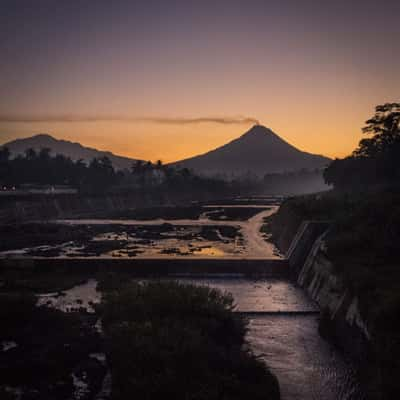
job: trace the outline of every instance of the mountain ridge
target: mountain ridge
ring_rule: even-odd
[[[89,163],[93,158],[97,157],[97,158],[106,156],[111,160],[115,168],[120,170],[131,168],[132,164],[138,160],[131,158],[118,155],[108,151],[99,150],[91,147],[85,146],[78,142],[74,142],[62,139],[58,139],[46,133],[41,133],[25,138],[20,138],[0,145],[0,147],[7,147],[13,156],[24,153],[26,149],[31,148],[35,149],[37,151],[43,148],[51,148],[51,155],[62,154],[69,157],[75,161],[81,159]]]
[[[264,175],[267,173],[277,173],[290,172],[305,169],[322,169],[331,159],[327,157],[302,151],[287,142],[270,129],[260,125],[254,125],[252,128],[239,137],[217,148],[202,154],[172,163],[170,165],[188,168],[205,175],[211,175],[224,174],[236,176],[245,174],[249,172],[258,175]]]
[[[209,176],[217,175],[229,178],[243,176],[250,173],[259,176],[272,173],[294,172],[303,169],[313,170],[322,168],[331,160],[327,157],[302,151],[287,142],[269,128],[261,125],[255,125],[246,132],[237,138],[219,147],[199,155],[167,164],[175,167],[188,168],[199,174]],[[104,151],[85,146],[79,143],[55,138],[48,134],[41,133],[30,137],[13,140],[0,146],[9,148],[13,156],[24,153],[25,149],[32,148],[39,150],[46,147],[50,148],[52,156],[59,153],[69,157],[74,160],[83,159],[86,163],[95,157],[108,156],[116,169],[129,169],[137,159],[116,155],[109,151]]]

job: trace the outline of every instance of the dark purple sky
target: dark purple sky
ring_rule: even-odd
[[[359,139],[359,129],[378,103],[399,100],[400,86],[400,1],[234,1],[147,1],[1,0],[0,27],[0,142],[46,130],[55,135],[78,139],[91,145],[99,144],[117,152],[139,157],[159,157],[171,159],[196,153],[206,145],[213,147],[245,130],[242,124],[227,126],[177,126],[173,129],[160,123],[88,123],[82,122],[86,117],[103,119],[112,116],[136,117],[199,118],[212,116],[231,117],[240,116],[256,118],[275,130],[291,142],[305,149],[331,155],[343,155],[351,150]],[[178,148],[165,148],[166,154],[150,154],[155,128],[168,144],[184,135],[188,145]],[[65,116],[81,118],[79,122],[65,122]]]

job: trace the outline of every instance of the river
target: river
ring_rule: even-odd
[[[282,400],[361,400],[365,398],[358,383],[352,363],[348,360],[318,334],[318,308],[306,295],[302,289],[288,280],[276,279],[253,280],[238,278],[229,278],[197,279],[178,279],[183,282],[210,286],[232,294],[236,305],[236,311],[245,314],[249,321],[247,337],[248,344],[254,353],[261,356],[279,380]],[[52,298],[48,294],[40,300],[42,304],[46,303],[60,309],[65,310],[87,304],[89,300],[95,303],[101,300],[101,294],[96,291],[95,280],[90,280],[86,283],[65,291],[66,296]]]
[[[236,304],[236,311],[247,315],[249,323],[247,337],[248,343],[253,352],[263,358],[279,381],[283,400],[361,400],[365,398],[357,381],[352,364],[330,344],[318,335],[318,308],[307,296],[304,291],[289,280],[281,279],[272,279],[252,280],[240,278],[225,278],[197,279],[184,278],[182,281],[211,286],[232,294]],[[246,221],[211,221],[205,217],[195,220],[60,220],[56,222],[73,225],[80,224],[97,225],[129,225],[152,226],[166,223],[176,226],[232,226],[239,227],[245,243],[245,252],[238,255],[243,258],[259,257],[266,258],[281,258],[272,243],[267,242],[259,232],[264,219],[276,211],[277,206],[269,206],[269,209],[262,211]],[[39,301],[64,309],[88,303],[88,299],[95,302],[100,299],[94,281],[90,280],[87,284],[72,288],[69,296],[61,297],[56,301],[47,296]]]

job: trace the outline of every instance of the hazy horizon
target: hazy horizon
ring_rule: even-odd
[[[117,153],[113,151],[106,147],[102,148],[96,147],[96,145],[89,145],[79,140],[69,140],[62,137],[58,137],[52,133],[46,132],[40,132],[27,136],[21,136],[11,140],[23,139],[27,139],[39,135],[48,135],[58,140],[66,140],[73,143],[78,143],[85,147],[90,148],[101,151],[108,151],[118,156],[128,157],[134,159],[149,160],[153,162],[160,160],[164,163],[171,163],[195,156],[201,155],[218,148],[229,143],[234,140],[237,139],[246,133],[251,129],[251,124],[242,132],[237,136],[222,143],[214,147],[208,148],[204,151],[195,153],[188,156],[182,157],[178,159],[168,159],[168,157],[160,157],[152,159],[148,158],[142,158],[134,155],[128,155],[121,153]],[[324,154],[320,154],[295,146],[297,149],[308,153],[325,156]],[[282,139],[292,145],[292,143],[288,142],[284,137],[273,131],[273,129],[267,127],[265,128],[270,129]],[[0,147],[10,142],[9,140],[0,142]],[[261,124],[255,124],[252,126],[259,125],[263,125]]]
[[[288,142],[302,150],[331,157],[341,157],[351,153],[361,137],[361,128],[378,104],[397,101],[400,88],[397,69],[400,62],[398,47],[400,4],[393,0],[377,3],[373,1],[302,2],[301,8],[293,1],[272,2],[254,0],[251,4],[238,1],[205,2],[162,1],[134,2],[82,1],[64,2],[20,0],[14,1],[4,0],[0,19],[0,57],[0,86],[4,95],[0,107],[0,142],[43,133],[125,156],[169,162],[203,153],[234,139],[251,127],[253,119],[269,127]],[[237,123],[219,123],[215,119],[245,118]]]

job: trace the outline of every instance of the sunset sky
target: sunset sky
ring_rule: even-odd
[[[0,143],[39,133],[48,133],[56,137],[80,142],[85,145],[136,158],[171,161],[205,152],[235,138],[250,128],[257,120],[300,149],[333,157],[347,155],[358,143],[364,122],[373,112],[375,105],[400,100],[400,0],[278,1],[207,1],[148,0],[144,1],[90,0],[2,0],[0,14]]]

